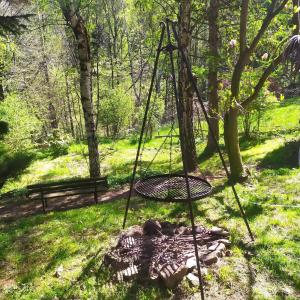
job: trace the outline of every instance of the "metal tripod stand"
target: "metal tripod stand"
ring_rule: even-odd
[[[174,90],[177,114],[178,116],[179,106],[179,100],[176,77],[173,52],[177,50],[186,67],[189,79],[195,91],[206,121],[215,144],[224,169],[229,180],[230,174],[225,162],[224,158],[217,140],[213,133],[212,127],[210,123],[209,117],[202,100],[195,80],[193,76],[189,60],[181,46],[176,29],[176,23],[168,19],[162,23],[161,33],[153,71],[143,120],[136,156],[129,193],[127,201],[123,224],[123,228],[125,228],[130,201],[132,196],[139,158],[149,110],[152,93],[158,65],[160,54],[163,51],[168,53],[171,65],[172,81]],[[196,228],[194,220],[194,216],[192,206],[191,192],[190,188],[189,177],[187,170],[186,163],[183,157],[183,146],[180,142],[181,148],[182,159],[187,195],[186,203],[188,204],[189,214],[192,227],[193,240],[195,251],[201,296],[201,299],[204,300],[205,296],[204,295],[203,282],[200,265],[196,236]],[[247,228],[250,237],[253,242],[254,238],[237,193],[233,183],[230,183],[231,187],[240,211],[242,217]],[[172,44],[171,37],[172,33],[177,45]],[[163,46],[163,42],[166,34],[167,42],[166,46]],[[181,133],[181,125],[179,121],[179,130]]]

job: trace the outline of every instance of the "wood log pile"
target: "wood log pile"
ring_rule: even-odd
[[[174,288],[186,276],[195,285],[199,283],[199,279],[196,276],[197,264],[193,240],[192,229],[182,224],[175,224],[168,222],[161,222],[149,219],[145,222],[143,226],[135,226],[131,227],[121,235],[116,246],[110,252],[105,255],[104,263],[112,268],[116,275],[118,281],[128,280],[137,277],[144,279],[158,280],[161,279],[167,288]],[[228,239],[229,233],[225,230],[221,228],[215,227],[208,229],[201,226],[196,226],[196,237],[202,273],[205,273],[207,267],[218,262],[218,260],[224,256],[229,256],[231,251],[227,250],[231,243]]]

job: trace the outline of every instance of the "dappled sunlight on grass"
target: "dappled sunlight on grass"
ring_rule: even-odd
[[[0,272],[0,280],[8,274],[19,283],[18,288],[6,290],[7,299],[15,299],[24,294],[27,299],[34,299],[42,295],[45,298],[61,297],[87,299],[133,299],[140,296],[149,299],[166,299],[170,292],[154,284],[143,286],[136,282],[112,285],[110,272],[101,266],[103,253],[116,242],[116,236],[120,233],[125,205],[125,198],[111,203],[63,212],[52,212],[46,215],[33,216],[7,225],[1,224],[1,261],[6,262]],[[272,195],[273,191],[265,192],[266,183],[276,175],[278,181],[276,188],[284,190],[285,181],[280,177],[291,178],[300,174],[300,170],[290,170],[277,174],[269,170],[249,183],[237,186],[252,228],[257,238],[252,253],[251,264],[263,279],[263,283],[256,280],[253,284],[254,293],[266,293],[272,298],[278,290],[282,281],[293,289],[299,289],[299,278],[298,271],[300,263],[297,259],[300,253],[299,244],[300,210],[268,206],[275,201]],[[248,241],[246,229],[230,189],[226,186],[211,197],[193,203],[197,223],[207,226],[223,226],[229,230],[231,236],[233,256],[225,260],[226,264],[222,266],[217,275],[211,274],[210,282],[225,287],[237,281],[244,285],[247,280],[247,261],[244,257],[245,245],[242,241]],[[146,201],[136,197],[132,199],[129,213],[128,225],[142,224],[145,219],[150,218],[188,223],[188,210],[184,204],[171,204]],[[291,191],[289,199],[283,197],[281,203],[289,205],[296,194]],[[63,268],[63,277],[58,279],[54,275],[55,271],[61,264]],[[213,185],[217,188],[223,184],[223,180],[214,180]]]
[[[208,273],[205,278],[208,288],[206,293],[213,293],[216,289],[228,295],[228,299],[282,299],[280,294],[283,287],[288,287],[291,291],[289,299],[298,299],[300,294],[300,242],[300,169],[291,164],[289,141],[299,137],[298,123],[299,115],[299,104],[292,102],[273,108],[264,115],[264,127],[261,137],[250,141],[242,141],[241,149],[245,162],[251,166],[251,178],[246,182],[236,186],[251,227],[256,237],[254,245],[248,244],[249,239],[246,228],[230,188],[226,183],[226,178],[211,179],[215,192],[209,197],[192,203],[197,223],[208,227],[217,226],[225,227],[229,230],[232,243],[232,256],[224,258],[224,264]],[[37,215],[6,223],[0,223],[0,299],[75,299],[168,299],[174,296],[174,291],[167,290],[155,283],[113,283],[110,271],[104,268],[102,264],[103,254],[114,244],[121,230],[126,198],[109,203],[61,212],[51,212],[46,215]],[[88,176],[87,157],[87,146],[82,144],[71,144],[66,152],[57,155],[53,152],[39,154],[17,177],[8,179],[1,192],[22,188],[36,182]],[[102,173],[108,176],[111,187],[129,182],[131,174],[137,146],[135,139],[125,139],[117,141],[102,139],[100,143]],[[190,222],[186,204],[172,204],[149,201],[134,197],[130,206],[127,226],[143,223],[145,219],[152,218],[174,222]],[[205,145],[199,142],[198,147],[200,169],[207,174],[219,174],[224,175],[218,155],[208,157],[201,155]],[[158,154],[147,172],[151,174],[169,172],[169,151],[167,145]],[[142,172],[151,162],[162,142],[162,138],[154,138],[145,144],[142,159]],[[182,168],[178,144],[174,145],[172,170],[176,172]],[[184,281],[181,286],[188,295],[196,291]],[[58,266],[63,266],[62,276],[58,278],[54,276]],[[160,134],[165,134],[169,131],[164,128]],[[137,176],[141,175],[139,166]]]

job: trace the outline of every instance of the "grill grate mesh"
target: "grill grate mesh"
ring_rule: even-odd
[[[172,174],[164,174],[162,175],[151,176],[147,178],[139,180],[135,185],[135,191],[142,197],[158,201],[167,202],[186,202],[188,198],[186,183],[186,179],[184,175]],[[212,190],[212,186],[206,180],[199,177],[193,176],[188,176],[188,180],[190,189],[191,199],[193,201],[203,198],[209,195]]]

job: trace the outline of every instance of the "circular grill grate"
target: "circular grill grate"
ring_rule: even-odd
[[[139,180],[135,185],[135,191],[142,197],[158,201],[169,202],[186,202],[188,199],[186,184],[186,179],[184,175],[170,174],[166,174],[162,175],[158,175]],[[212,187],[209,182],[199,177],[192,176],[188,176],[189,184],[190,188],[191,200],[194,201],[206,197],[212,191]]]

